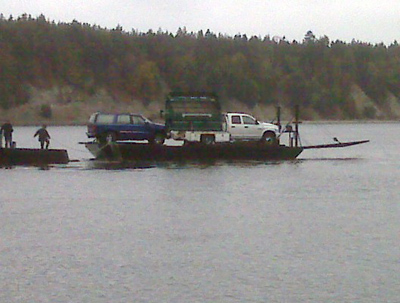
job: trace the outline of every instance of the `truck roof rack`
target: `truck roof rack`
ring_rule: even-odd
[[[208,92],[194,91],[193,92],[189,91],[190,92],[172,92],[167,95],[167,99],[179,97],[192,97],[197,98],[204,97],[213,98],[217,100],[218,98],[217,94],[212,92]]]

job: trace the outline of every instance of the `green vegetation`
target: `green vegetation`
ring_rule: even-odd
[[[176,34],[161,31],[141,33],[135,31],[127,32],[120,27],[111,30],[75,21],[71,23],[57,23],[48,21],[43,15],[36,18],[23,14],[17,20],[0,15],[0,107],[6,110],[16,108],[34,102],[33,91],[46,90],[53,92],[55,98],[49,101],[47,107],[40,104],[40,115],[47,118],[55,116],[51,109],[56,104],[66,104],[77,101],[84,106],[104,92],[109,96],[108,103],[140,104],[145,106],[155,102],[163,106],[165,95],[171,91],[211,91],[217,93],[225,108],[234,103],[246,105],[249,109],[265,106],[280,105],[289,109],[295,104],[300,104],[305,119],[391,119],[400,117],[400,48],[395,40],[389,47],[383,44],[373,45],[356,41],[349,43],[338,41],[330,41],[328,37],[315,38],[311,31],[306,34],[302,42],[257,37],[217,35],[209,31],[192,33],[180,28]]]

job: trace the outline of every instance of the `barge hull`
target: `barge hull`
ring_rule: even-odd
[[[207,145],[198,144],[179,146],[157,145],[137,143],[117,143],[100,146],[95,142],[88,142],[84,144],[88,150],[97,158],[95,159],[136,161],[152,161],[156,162],[165,161],[194,161],[198,160],[202,161],[215,160],[256,160],[260,161],[279,160],[294,160],[303,151],[303,147],[289,147],[281,145],[274,146],[254,143],[242,144],[236,144],[232,143]]]
[[[66,150],[52,149],[47,150],[24,148],[0,148],[0,166],[25,165],[37,165],[37,166],[53,164],[65,164],[69,163],[69,159],[68,154]]]

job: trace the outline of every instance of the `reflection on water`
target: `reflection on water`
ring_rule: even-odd
[[[198,161],[194,160],[188,161],[164,161],[160,162],[148,161],[119,161],[90,159],[86,160],[76,160],[66,164],[34,165],[23,165],[19,166],[11,165],[0,167],[4,169],[14,169],[18,167],[31,168],[40,170],[61,169],[68,169],[105,170],[145,169],[154,168],[182,169],[185,168],[203,168],[223,166],[244,167],[269,166],[288,164],[297,164],[305,162],[320,161],[333,161],[337,162],[342,161],[360,161],[364,159],[360,157],[330,157],[320,158],[316,157],[314,158],[310,158],[290,160],[263,161],[255,160],[206,160]]]
[[[82,161],[79,166],[70,166],[70,168],[76,167],[90,169],[118,170],[131,169],[163,168],[172,169],[195,168],[202,168],[226,166],[239,167],[247,167],[281,165],[291,163],[293,164],[301,162],[303,160],[277,161],[264,161],[242,160],[233,161],[213,160],[191,161],[164,161],[160,162],[146,161],[112,161],[91,159],[87,161]]]
[[[151,163],[139,162],[141,163],[136,162],[120,161],[110,161],[104,160],[106,161],[98,160],[92,160],[88,161],[85,161],[84,165],[86,169],[93,169],[114,170],[135,169],[143,169],[152,168],[156,167],[156,165]]]
[[[338,157],[332,158],[332,157],[330,158],[309,158],[297,160],[300,161],[304,162],[311,161],[360,161],[364,159],[361,157]]]

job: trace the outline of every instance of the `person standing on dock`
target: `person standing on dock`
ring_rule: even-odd
[[[6,121],[1,127],[0,131],[3,135],[5,140],[5,148],[11,148],[12,142],[12,135],[13,129],[12,124],[8,121]]]
[[[38,129],[34,135],[34,137],[38,136],[38,141],[40,142],[41,148],[42,149],[44,149],[44,146],[47,150],[48,149],[50,141],[50,136],[46,128],[46,125],[43,125],[42,128]]]

